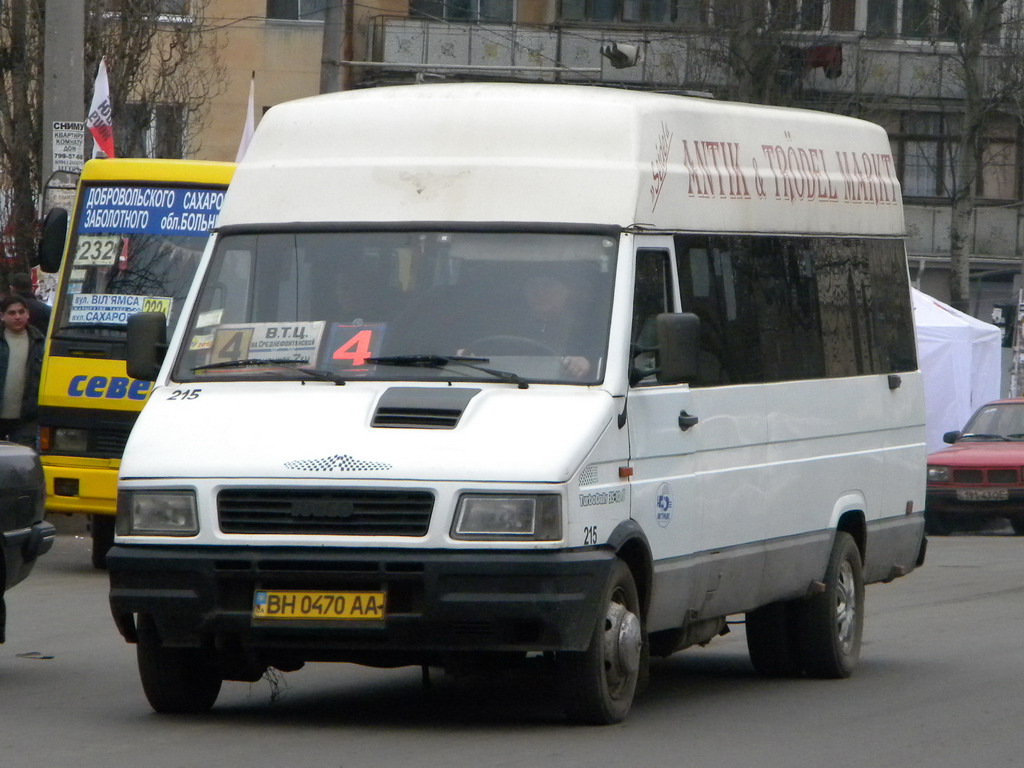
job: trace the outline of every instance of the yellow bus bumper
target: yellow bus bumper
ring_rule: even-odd
[[[41,456],[46,483],[46,512],[94,514],[116,515],[116,497],[119,460],[81,459],[47,456]]]

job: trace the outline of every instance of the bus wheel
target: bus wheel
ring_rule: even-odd
[[[138,627],[137,658],[141,681],[147,699],[154,710],[160,713],[193,714],[208,711],[214,705],[222,684],[221,677],[209,664],[204,654],[196,649],[180,648],[167,648],[162,645],[154,621],[148,615],[139,615]]]
[[[94,514],[90,516],[90,522],[92,549],[91,558],[93,567],[101,570],[106,568],[107,553],[113,544],[115,524],[115,516]]]
[[[588,649],[583,652],[558,653],[558,670],[564,710],[572,722],[594,724],[609,724],[622,721],[630,710],[639,677],[643,653],[643,630],[637,591],[632,573],[623,561],[617,560],[612,570],[603,598],[604,612],[596,624]]]
[[[851,674],[859,659],[864,617],[864,588],[860,553],[852,537],[841,531],[836,534],[826,571],[824,591],[803,600],[800,607],[802,630],[800,634],[801,655],[806,673],[812,678],[845,678]]]
[[[793,677],[800,676],[803,671],[798,644],[799,622],[799,606],[790,601],[780,601],[763,606],[746,614],[745,626],[747,647],[751,662],[759,675],[770,678]]]

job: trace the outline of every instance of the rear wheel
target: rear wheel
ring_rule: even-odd
[[[799,645],[804,668],[808,676],[820,678],[845,678],[851,674],[859,659],[864,617],[864,591],[861,557],[855,541],[849,534],[840,531],[836,534],[824,580],[825,590],[801,601]]]
[[[141,614],[138,624],[137,659],[142,685],[147,699],[154,710],[161,713],[199,713],[207,711],[214,705],[222,684],[221,677],[209,663],[205,654],[197,649],[163,647],[157,628],[151,617]]]
[[[779,601],[747,613],[745,623],[747,646],[750,659],[755,669],[761,676],[770,678],[795,677],[803,674],[798,641],[800,603],[792,601]]]
[[[559,653],[557,657],[559,679],[565,711],[570,721],[593,724],[610,724],[622,721],[630,710],[644,660],[643,645],[643,629],[637,589],[631,572],[624,562],[617,560],[608,581],[603,600],[604,610],[594,629],[587,651]]]

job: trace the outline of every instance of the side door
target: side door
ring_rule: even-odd
[[[627,396],[627,421],[632,471],[630,514],[642,527],[652,548],[655,574],[648,628],[651,632],[683,625],[691,609],[702,604],[705,576],[696,554],[701,550],[703,499],[698,471],[701,426],[694,412],[691,389],[685,384],[659,384],[656,374],[658,362],[655,318],[659,313],[680,311],[672,238],[639,236],[635,238],[634,287],[629,363],[631,368]]]

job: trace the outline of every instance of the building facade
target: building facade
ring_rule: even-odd
[[[220,58],[226,73],[225,94],[214,102],[195,155],[204,159],[233,160],[244,121],[250,78],[254,78],[256,118],[277,102],[319,93],[323,59],[336,68],[343,88],[452,80],[487,80],[576,83],[711,94],[720,98],[752,98],[855,114],[882,124],[889,133],[905,198],[912,277],[919,288],[948,300],[951,196],[958,186],[956,158],[965,84],[960,65],[963,19],[957,15],[957,0],[764,0],[769,14],[750,15],[751,0],[370,0],[213,0],[208,11],[223,37]],[[971,313],[988,321],[993,306],[1015,301],[1021,278],[1024,243],[1021,112],[1011,98],[990,110],[980,142],[977,199],[967,242],[971,263]],[[1009,16],[1020,10],[1012,0],[983,35],[992,55],[982,53],[990,73],[1001,63],[999,42],[1019,32]],[[324,24],[339,24],[337,50],[323,56]],[[767,47],[774,55],[759,62],[758,51]]]

